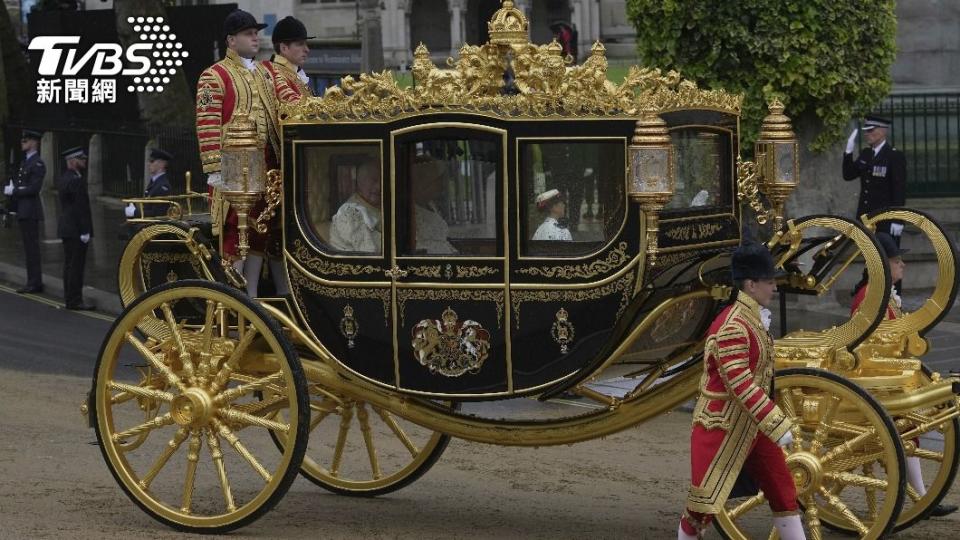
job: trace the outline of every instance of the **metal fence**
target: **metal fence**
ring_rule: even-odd
[[[914,197],[937,197],[960,196],[960,92],[940,92],[936,93],[895,93],[888,97],[874,112],[893,121],[890,137],[892,144],[905,153],[907,164],[907,195]]]

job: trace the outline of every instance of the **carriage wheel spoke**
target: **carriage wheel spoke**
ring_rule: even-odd
[[[126,332],[126,339],[140,354],[146,360],[164,376],[169,384],[177,388],[182,392],[186,390],[180,379],[162,360],[160,355],[154,353],[140,340],[133,335],[132,332]]]
[[[763,504],[766,500],[765,495],[761,492],[749,498],[728,511],[729,518],[733,521],[737,520],[743,515],[753,509]]]
[[[922,497],[915,489],[915,488],[908,483],[906,489],[906,494],[910,499],[914,503],[918,502]]]
[[[265,482],[270,482],[272,478],[271,474],[265,469],[246,447],[242,444],[238,438],[225,424],[214,418],[211,422],[214,428],[218,431],[220,436],[224,438],[245,461],[263,478]]]
[[[824,454],[821,458],[821,463],[826,464],[844,456],[850,455],[873,438],[877,437],[876,432],[876,428],[872,428],[862,434],[835,447]]]
[[[222,365],[211,384],[210,390],[212,394],[216,394],[225,387],[231,374],[236,367],[250,345],[258,334],[256,327],[250,327],[242,336],[226,362]]]
[[[109,381],[107,385],[109,389],[121,391],[121,393],[111,397],[111,404],[117,404],[136,397],[140,397],[156,401],[169,403],[173,400],[174,396],[170,393],[155,389],[113,381]]]
[[[196,385],[196,378],[191,356],[186,347],[181,333],[182,327],[176,322],[171,308],[169,304],[165,302],[161,304],[161,311],[163,312],[164,318],[170,331],[174,338],[179,353],[179,357],[186,377],[190,384]]]
[[[937,463],[942,463],[944,459],[944,455],[942,452],[938,452],[930,450],[920,448],[916,448],[914,452],[913,451],[913,456],[917,457],[921,459],[929,460],[939,462]]]
[[[876,453],[861,455],[857,455],[842,459],[833,460],[828,468],[828,470],[836,472],[843,471],[850,471],[867,464],[877,462],[883,460],[885,456],[881,451]]]
[[[868,512],[871,521],[876,521],[878,514],[878,510],[876,490],[871,488],[866,488],[865,494]],[[863,465],[862,469],[865,476],[871,479],[876,479],[873,470],[873,463],[868,463]],[[883,489],[885,490],[888,483],[885,481]]]
[[[215,465],[227,511],[232,512],[236,510],[236,507],[227,475],[222,452],[219,441],[213,430],[208,430],[208,447],[213,461]]]
[[[840,398],[835,395],[826,396],[826,404],[821,401],[821,405],[825,405],[822,410],[821,418],[814,433],[810,448],[810,452],[816,455],[821,455],[829,430],[829,428],[838,409]]]
[[[141,489],[149,489],[150,485],[169,460],[182,444],[189,434],[189,429],[181,426],[167,444],[154,464],[145,476],[139,482]]]
[[[319,424],[333,412],[337,409],[337,404],[331,400],[326,398],[318,405],[311,402],[310,407],[313,412],[310,422],[308,432],[312,433]]]
[[[260,427],[283,434],[287,434],[290,428],[290,424],[267,419],[262,417],[243,412],[233,409],[220,409],[217,414],[227,421],[247,426],[253,426]]]
[[[214,405],[220,406],[238,399],[253,392],[262,390],[272,385],[284,383],[284,375],[281,371],[270,375],[247,383],[241,384],[220,393],[213,400]]]
[[[396,421],[390,413],[378,407],[374,407],[374,409],[386,424],[407,449],[411,455],[411,456],[416,457],[420,452],[416,445],[411,441],[409,437]]]
[[[824,474],[824,477],[842,484],[870,489],[878,489],[884,492],[890,484],[885,480],[878,479],[847,472],[829,472]]]
[[[338,476],[344,448],[346,441],[347,434],[349,430],[353,414],[353,404],[346,404],[341,413],[341,420],[337,439],[332,463],[329,472],[334,477]]]
[[[380,479],[382,475],[380,469],[376,452],[373,441],[369,420],[369,414],[365,406],[364,402],[358,402],[357,407],[357,415],[367,451],[370,463],[372,475],[374,480]]]
[[[166,413],[163,415],[155,418],[127,430],[113,434],[111,438],[114,442],[118,443],[128,438],[136,436],[174,423],[171,413]]]
[[[773,526],[768,536],[768,540],[779,540],[780,536],[776,526]]]
[[[212,350],[212,341],[213,335],[214,319],[216,312],[216,304],[211,300],[207,300],[205,306],[205,318],[204,327],[202,333],[202,353],[210,354]]]
[[[821,523],[819,519],[818,511],[816,503],[812,495],[806,495],[802,500],[804,507],[804,517],[806,521],[808,529],[810,533],[811,540],[822,540],[822,534]]]
[[[821,486],[819,492],[827,504],[842,515],[861,535],[866,535],[869,529],[852,511],[849,507],[840,500],[841,499]]]
[[[182,497],[181,511],[189,514],[191,511],[193,493],[197,467],[202,442],[200,430],[194,430],[191,434],[191,439],[188,447],[187,460],[188,461]]]

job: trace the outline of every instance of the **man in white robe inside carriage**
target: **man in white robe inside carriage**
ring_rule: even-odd
[[[330,229],[330,246],[339,251],[378,254],[381,250],[382,239],[381,216],[381,187],[379,167],[377,161],[371,160],[361,164],[357,173],[357,185],[356,192],[342,204],[333,217]]]

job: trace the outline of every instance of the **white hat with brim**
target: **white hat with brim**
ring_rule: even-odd
[[[545,209],[547,208],[560,199],[560,191],[557,189],[551,189],[539,194],[536,198],[536,203],[539,209]]]

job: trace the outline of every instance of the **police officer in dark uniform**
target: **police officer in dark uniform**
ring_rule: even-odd
[[[56,183],[60,207],[58,226],[58,234],[62,240],[64,249],[64,259],[63,278],[66,309],[75,310],[91,310],[95,308],[84,303],[82,293],[86,252],[93,233],[91,211],[86,180],[82,173],[87,163],[87,156],[82,148],[76,147],[62,153],[67,166]]]
[[[869,146],[861,150],[856,160],[853,155],[856,142],[857,130],[855,129],[848,140],[843,162],[843,180],[850,181],[860,178],[861,188],[858,205],[857,216],[892,207],[903,206],[905,202],[906,162],[903,152],[894,149],[886,138],[891,125],[890,120],[875,116],[867,116],[862,129],[865,139]],[[887,232],[897,240],[898,246],[903,227],[901,222],[883,222],[878,227],[878,232]]]
[[[26,263],[27,281],[25,286],[17,290],[18,293],[38,293],[43,291],[40,248],[39,225],[44,218],[40,194],[46,172],[45,165],[39,154],[39,147],[42,133],[31,130],[24,130],[21,139],[21,148],[24,153],[24,159],[16,176],[3,190],[5,195],[9,196],[16,207],[17,220],[20,228]]]
[[[150,180],[144,192],[145,198],[156,197],[161,198],[170,196],[172,189],[167,172],[168,163],[174,158],[171,154],[161,149],[150,149],[148,161],[148,171],[150,175]],[[166,215],[167,209],[163,204],[150,204],[144,206],[144,218],[158,217]],[[125,215],[129,218],[139,217],[139,210],[131,203],[125,209]]]

